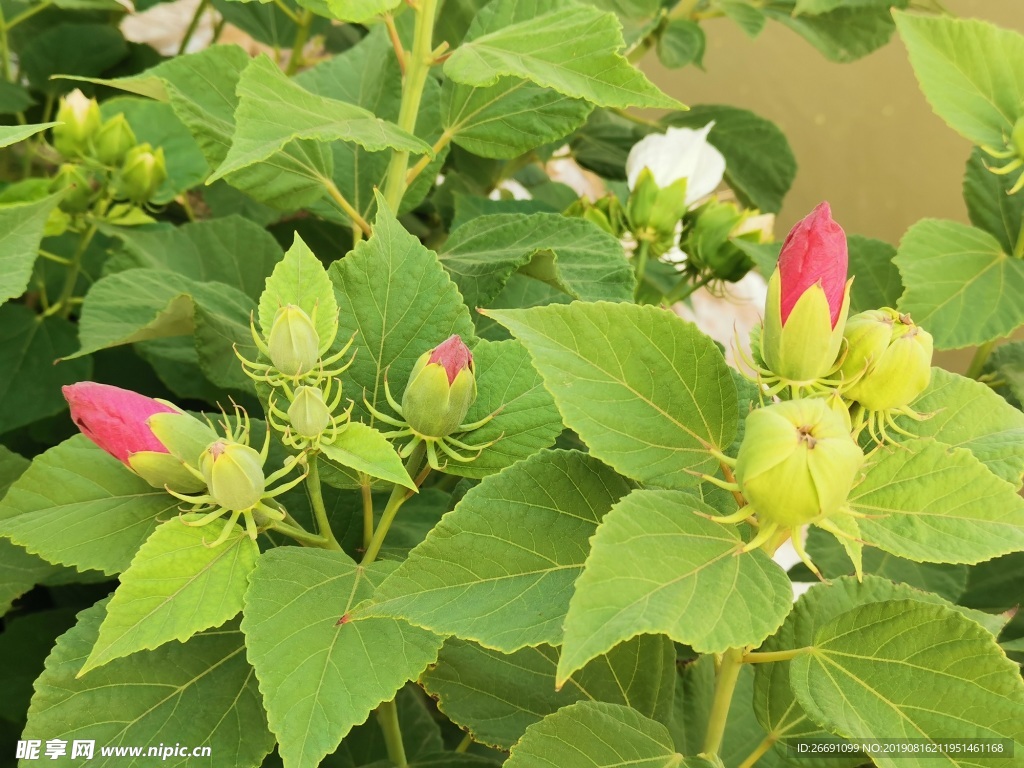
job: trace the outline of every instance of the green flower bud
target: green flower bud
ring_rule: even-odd
[[[837,511],[846,500],[865,458],[842,419],[820,397],[773,404],[754,411],[746,418],[744,437],[738,454],[735,474],[742,493],[762,522],[775,523],[783,527],[794,528]]]
[[[319,348],[320,340],[314,324],[309,315],[297,305],[288,304],[278,309],[271,328],[267,344],[271,361],[276,369],[288,376],[300,376],[310,372],[317,366],[320,358]]]
[[[66,213],[73,214],[86,212],[91,206],[96,192],[96,187],[80,166],[67,163],[62,165],[51,183],[50,190],[54,192],[64,192],[59,204],[60,209]]]
[[[62,99],[56,115],[57,125],[53,127],[53,145],[63,156],[71,158],[84,157],[89,155],[92,141],[101,124],[100,108],[96,100],[85,97],[77,88]]]
[[[848,351],[841,370],[844,378],[853,382],[844,392],[844,396],[859,403],[870,411],[884,411],[910,405],[930,384],[933,344],[931,335],[912,322],[909,316],[890,308],[863,312],[849,319],[845,334],[848,344]]]
[[[411,428],[424,437],[440,438],[457,432],[477,394],[472,355],[458,335],[454,335],[437,347],[423,354],[417,361],[412,371],[401,403],[403,415]]]
[[[154,487],[167,487],[180,493],[193,493],[205,488],[205,482],[187,469],[185,465],[196,467],[200,466],[202,453],[219,437],[209,425],[185,413],[163,413],[152,414],[146,421],[148,428],[168,452],[140,451],[132,453],[127,460],[130,467]]]
[[[125,159],[127,154],[136,144],[136,138],[134,133],[123,114],[118,114],[102,124],[95,136],[94,147],[96,156],[103,164],[111,166],[119,166]]]
[[[640,173],[627,203],[627,214],[632,230],[638,236],[645,230],[655,233],[657,242],[668,240],[668,248],[671,246],[677,224],[687,209],[686,200],[687,180],[684,176],[665,187],[659,187],[651,170],[645,167]]]
[[[215,503],[229,511],[240,511],[250,509],[260,501],[265,492],[265,477],[263,473],[263,460],[256,450],[244,444],[217,440],[205,450],[200,460],[200,468],[207,485],[208,493]]]
[[[123,165],[116,179],[116,188],[120,197],[138,205],[148,202],[167,178],[163,149],[159,148],[155,150],[147,142],[133,147],[126,153]]]
[[[196,493],[205,488],[205,482],[191,473],[183,466],[182,462],[169,454],[146,451],[141,451],[133,454],[128,458],[128,463],[132,470],[153,487],[162,488],[166,487],[180,493]]]
[[[290,424],[300,436],[311,439],[320,436],[331,423],[331,413],[324,400],[324,394],[318,387],[300,386],[295,389],[294,399],[287,411]]]
[[[748,217],[748,213],[743,212],[733,203],[712,200],[687,216],[681,249],[687,254],[689,263],[700,272],[709,272],[717,279],[733,282],[740,280],[755,265],[749,257],[729,240]]]

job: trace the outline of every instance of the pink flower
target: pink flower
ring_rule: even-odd
[[[832,329],[838,324],[844,300],[848,267],[848,252],[846,236],[843,230],[832,218],[829,202],[822,202],[806,217],[793,227],[783,244],[779,260],[779,268],[781,283],[781,320],[784,325],[797,302],[812,285],[820,284],[828,301]]]
[[[80,382],[63,388],[63,393],[70,406],[72,419],[84,435],[101,448],[128,466],[130,455],[142,451],[168,453],[168,449],[154,435],[147,423],[149,417],[158,413],[180,413],[169,406],[138,393],[113,386],[92,382]]]
[[[440,364],[445,368],[449,385],[453,383],[460,372],[468,367],[471,371],[473,361],[471,352],[458,335],[454,334],[444,342],[433,349],[428,360],[428,364]]]

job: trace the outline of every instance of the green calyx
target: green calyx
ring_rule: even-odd
[[[134,133],[123,114],[119,114],[104,122],[96,133],[93,145],[96,158],[102,163],[109,166],[118,166],[125,160],[128,153],[136,144],[136,138]]]
[[[800,296],[784,324],[781,317],[781,274],[777,269],[769,279],[763,330],[761,336],[761,356],[770,372],[784,380],[792,382],[813,382],[834,372],[842,345],[849,305],[851,281],[847,283],[838,320],[833,329],[831,322],[831,311],[824,291],[820,284],[813,285]]]
[[[910,317],[889,307],[860,313],[849,319],[845,334],[848,345],[848,352],[841,369],[843,379],[851,383],[843,389],[843,396],[858,403],[870,411],[886,411],[910,405],[930,384],[933,344],[931,335],[912,322]]]
[[[684,223],[683,241],[681,246],[687,255],[689,263],[699,272],[706,272],[716,279],[732,282],[740,280],[754,265],[752,259],[729,240],[753,212],[743,212],[733,203],[712,200],[686,216]],[[759,234],[752,232],[752,239],[759,240]]]
[[[655,253],[659,254],[668,250],[673,243],[677,225],[687,210],[686,201],[687,179],[682,178],[664,188],[658,186],[650,169],[645,167],[641,172],[627,203],[627,216],[632,230],[639,238],[642,232],[650,233],[648,237],[655,246]]]
[[[459,371],[450,384],[446,369],[441,363],[429,363],[431,352],[426,352],[418,359],[411,373],[401,403],[403,415],[411,429],[424,438],[441,438],[457,432],[477,395],[476,379],[471,364]]]
[[[754,411],[747,417],[744,437],[738,454],[735,473],[741,491],[762,524],[773,524],[786,528],[794,528],[837,512],[846,500],[864,460],[863,453],[851,436],[846,424],[823,398],[810,398],[773,404]]]
[[[332,414],[324,398],[324,394],[318,387],[308,386],[300,386],[295,389],[294,398],[287,411],[288,420],[291,426],[299,436],[310,439],[318,438],[331,424]]]
[[[144,451],[133,453],[128,460],[129,466],[153,487],[166,488],[182,493],[194,493],[205,487],[205,481],[189,468],[200,465],[200,457],[210,444],[217,440],[217,435],[209,425],[185,413],[158,413],[149,417],[147,424],[154,435],[167,449],[167,453]]]
[[[215,504],[229,511],[244,511],[255,507],[261,500],[264,494],[266,481],[263,471],[263,459],[259,452],[247,445],[222,440],[216,441],[205,450],[200,459],[200,470],[206,482],[209,496]]]
[[[53,179],[50,186],[50,191],[63,193],[59,205],[60,209],[66,213],[73,214],[86,212],[92,205],[96,191],[89,177],[78,164],[64,163],[60,168],[57,174]]]
[[[297,305],[290,304],[281,307],[276,314],[267,341],[268,354],[274,367],[287,376],[301,376],[315,370],[320,358],[320,340],[314,322],[306,312]]]
[[[144,143],[132,147],[125,155],[122,167],[116,178],[115,185],[119,197],[128,200],[137,205],[148,203],[167,177],[163,148],[153,149],[150,144]]]

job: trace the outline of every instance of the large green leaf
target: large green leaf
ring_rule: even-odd
[[[994,237],[984,231],[951,221],[925,219],[912,226],[901,240],[894,262],[899,268],[905,289],[898,306],[933,335],[936,349],[951,349],[982,343],[1008,335],[1024,321],[1024,261],[1008,256]]]
[[[332,443],[322,443],[321,447],[324,457],[334,464],[351,469],[358,474],[363,474],[415,490],[417,487],[405,468],[402,460],[385,436],[378,431],[360,422],[349,422]],[[357,487],[362,484],[357,478],[351,487]]]
[[[850,314],[885,307],[895,307],[903,291],[899,273],[893,261],[896,251],[889,243],[879,240],[851,234],[848,238],[849,252],[849,274],[855,278],[850,293]]]
[[[783,626],[760,647],[759,651],[769,652],[811,646],[818,630],[842,614],[859,606],[893,600],[913,600],[926,604],[947,606],[984,625],[991,632],[1001,626],[997,617],[987,617],[980,612],[954,606],[936,595],[869,574],[861,582],[850,576],[835,579],[832,583],[816,587],[800,597]],[[811,719],[796,698],[790,683],[790,661],[755,664],[754,709],[761,724],[768,731],[785,735],[786,739],[824,738],[828,735],[815,720]]]
[[[625,475],[642,482],[671,487],[691,487],[699,483],[699,473],[714,471],[718,463],[708,452],[709,447],[724,450],[733,442],[738,422],[737,390],[719,349],[693,325],[657,307],[622,304],[576,302],[569,305],[554,305],[525,310],[498,310],[486,312],[526,344],[568,427],[577,432],[592,454]]]
[[[849,502],[852,509],[867,516],[858,521],[861,537],[865,542],[902,557],[924,562],[975,563],[1014,551],[1024,550],[1024,499],[1017,495],[1013,486],[994,475],[967,449],[947,446],[929,439],[906,441],[899,450],[877,452],[862,482],[852,491]]]
[[[578,579],[565,621],[563,647],[558,669],[559,682],[618,643],[641,633],[662,633],[701,652],[721,652],[729,648],[760,643],[779,627],[792,606],[791,583],[782,570],[761,550],[741,554],[744,542],[736,528],[710,519],[717,512],[687,492],[639,490],[619,501],[605,518],[594,537],[583,573]]]
[[[387,563],[361,568],[342,553],[284,546],[261,555],[246,595],[242,627],[267,709],[270,727],[279,740],[279,751],[287,768],[314,766],[335,749],[352,727],[364,721],[376,706],[391,699],[407,680],[415,679],[436,657],[442,639],[397,619],[376,618],[355,622],[347,620],[350,608],[369,597],[388,569]]]
[[[89,378],[92,368],[92,360],[78,360],[54,365],[58,358],[71,352],[75,347],[77,341],[75,327],[68,321],[57,316],[42,317],[23,305],[14,303],[0,306],[0,434],[63,411],[68,406],[61,393],[61,386]]]
[[[810,651],[791,661],[790,677],[797,699],[811,717],[845,737],[871,739],[974,739],[1013,738],[1015,750],[1024,749],[1024,685],[1016,665],[1008,660],[989,632],[947,607],[900,600],[863,605],[836,617],[817,630]],[[1014,758],[964,753],[937,758],[932,756],[872,754],[872,761],[880,767],[949,765],[956,766],[1012,766]]]
[[[542,452],[493,476],[474,487],[376,591],[373,604],[359,609],[358,615],[398,617],[444,635],[455,635],[506,652],[543,643],[557,645],[562,639],[562,625],[575,582],[589,553],[589,540],[612,505],[629,491],[629,483],[595,460],[577,452]]]
[[[929,387],[914,403],[914,409],[930,416],[922,420],[906,418],[898,420],[902,428],[919,437],[931,437],[945,444],[968,449],[996,475],[1019,488],[1024,480],[1024,414],[1009,404],[986,385],[936,367],[932,369],[932,378]]]
[[[860,4],[855,1],[844,0],[843,5],[833,10],[815,15],[793,15],[793,0],[776,0],[762,10],[764,14],[788,27],[803,37],[831,61],[850,62],[867,55],[885,45],[891,37],[894,30],[889,5],[899,5],[900,1],[889,3],[882,7],[877,4]]]
[[[11,487],[0,503],[0,534],[52,562],[73,566],[81,570],[94,569],[115,575],[127,568],[141,545],[157,526],[157,518],[177,515],[179,501],[161,490],[153,488],[83,436],[75,436],[37,457],[29,468]]]
[[[503,77],[492,85],[481,87],[466,85],[449,78],[445,80],[441,92],[441,118],[445,129],[455,143],[480,156],[498,158],[512,158],[539,146],[566,136],[585,121],[592,108],[591,104],[581,99],[572,98],[515,77]],[[513,4],[489,3],[476,14],[466,34],[467,41],[498,31],[504,26],[529,20],[549,7],[546,2],[529,0]]]
[[[1024,196],[1009,193],[1016,181],[1015,174],[1001,175],[990,172],[988,166],[1003,164],[992,159],[980,149],[975,147],[967,164],[963,184],[963,196],[971,222],[974,226],[995,236],[1006,254],[1017,253],[1017,248],[1021,247],[1021,228],[1024,223]]]
[[[385,375],[389,379],[393,394],[400,398],[409,374],[417,358],[455,332],[469,343],[473,337],[472,321],[455,285],[438,262],[436,255],[405,230],[379,197],[378,210],[371,239],[359,243],[350,255],[332,264],[328,272],[335,287],[347,300],[340,304],[340,339],[346,340],[355,332],[355,361],[342,378],[349,396],[356,401],[356,412],[366,413],[361,402],[363,394],[374,407],[388,411],[383,386]]]
[[[0,666],[0,688],[5,692],[0,702],[0,718],[12,723],[23,723],[33,692],[33,681],[43,672],[45,660],[57,638],[75,624],[75,609],[62,608],[22,614],[6,620],[4,631],[0,636],[0,653],[4,658],[18,661]]]
[[[0,304],[21,295],[28,285],[49,214],[56,206],[60,199],[60,195],[52,195],[33,202],[0,206]]]
[[[670,734],[664,726],[623,705],[591,701],[582,701],[563,708],[528,728],[519,743],[513,747],[505,768],[613,768],[625,766],[640,768],[716,768],[721,765],[717,760],[701,757],[685,759],[674,750]]]
[[[747,110],[725,105],[695,105],[689,111],[672,113],[661,119],[664,124],[680,127],[702,128],[712,121],[716,122],[707,139],[726,158],[726,180],[748,204],[768,212],[778,212],[794,180],[797,168],[796,160],[785,136],[776,124]]]
[[[676,674],[674,645],[664,635],[643,635],[618,646],[606,655],[597,658],[576,674],[558,691],[554,684],[559,651],[547,645],[524,648],[510,655],[453,638],[447,640],[435,664],[424,673],[421,680],[427,691],[438,699],[438,706],[448,717],[471,733],[476,741],[506,750],[519,740],[526,728],[562,707],[577,701],[591,700],[622,704],[658,722],[667,723],[670,718]]]
[[[80,678],[76,677],[96,640],[106,607],[102,602],[80,613],[77,625],[60,637],[46,662],[46,669],[36,682],[23,739],[52,739],[96,741],[95,758],[88,763],[102,768],[146,764],[146,760],[100,755],[100,746],[144,747],[176,744],[209,748],[214,761],[240,768],[256,768],[273,748],[253,670],[246,661],[246,649],[236,625],[200,633],[184,644],[173,642],[111,663]],[[70,748],[65,756],[47,762],[54,766],[81,766],[81,758],[70,759]],[[182,767],[197,764],[197,759],[178,755],[161,764]],[[211,756],[200,759],[209,763]]]
[[[254,569],[259,551],[255,541],[237,524],[226,541],[215,547],[209,545],[208,538],[216,538],[222,523],[213,523],[214,533],[207,527],[189,527],[176,518],[161,524],[138,550],[129,567],[120,577],[120,584],[109,603],[97,640],[78,675],[82,675],[113,660],[146,649],[152,650],[172,640],[185,641],[198,632],[221,625],[240,611],[249,573]]]
[[[571,296],[586,301],[631,301],[635,288],[634,270],[617,239],[587,220],[550,213],[496,214],[476,217],[454,231],[437,255],[458,286],[468,307],[488,306],[500,292],[512,274],[519,270],[534,278],[555,286]]]
[[[941,16],[923,16],[895,13],[896,24],[923,92],[934,110],[948,125],[973,143],[1001,148],[1017,120],[1024,112],[1024,35],[1009,29],[1002,29],[984,21]]]
[[[97,76],[123,59],[128,53],[128,47],[123,36],[116,26],[105,23],[59,23],[48,25],[31,38],[19,51],[19,79],[26,78],[35,90],[41,91],[51,98],[70,90],[72,86],[64,79],[54,77],[60,75]]]
[[[299,139],[322,141],[352,141],[369,150],[393,149],[421,153],[429,151],[429,145],[394,125],[375,117],[371,112],[351,104],[314,95],[288,79],[268,57],[262,56],[253,60],[242,73],[237,86],[239,101],[235,114],[236,124],[231,146],[224,160],[210,177],[211,181],[270,158],[290,142]]]
[[[958,601],[965,605],[984,611],[1007,612],[1024,602],[1024,552],[1018,552],[972,567],[968,573],[967,588]]]
[[[259,303],[258,316],[259,326],[264,336],[268,338],[278,309],[290,304],[300,307],[313,321],[323,349],[336,339],[338,327],[338,305],[332,284],[323,265],[296,232],[292,245],[270,275],[261,285],[257,298]]]
[[[10,126],[4,126],[0,127],[0,148],[10,146],[58,124],[54,122],[47,123]]]
[[[444,65],[445,74],[455,82],[476,86],[492,86],[504,75],[526,79],[570,97],[584,99],[599,106],[680,108],[679,102],[665,95],[619,53],[624,46],[621,30],[615,16],[568,0],[555,0],[541,6],[540,11],[525,20],[518,20],[516,10],[519,0],[497,0],[489,26],[494,30],[478,36],[458,47]]]
[[[327,0],[327,4],[333,16],[338,20],[360,23],[371,20],[376,16],[391,10],[400,4],[401,0]]]

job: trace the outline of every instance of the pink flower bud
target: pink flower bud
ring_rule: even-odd
[[[828,202],[822,202],[806,217],[795,225],[788,235],[782,247],[778,264],[781,281],[781,318],[784,325],[797,302],[811,286],[820,283],[829,305],[832,329],[838,324],[843,304],[847,278],[848,262],[847,240],[843,229],[833,220]]]
[[[173,408],[158,401],[135,392],[95,382],[80,382],[63,388],[63,393],[70,406],[71,417],[84,435],[105,451],[127,465],[131,454],[142,451],[168,453],[168,449],[156,438],[147,423],[148,417],[160,413],[180,413]]]
[[[446,341],[434,348],[428,360],[428,364],[441,364],[447,373],[448,383],[452,384],[459,373],[468,367],[472,373],[473,358],[469,349],[457,334],[453,334]]]

